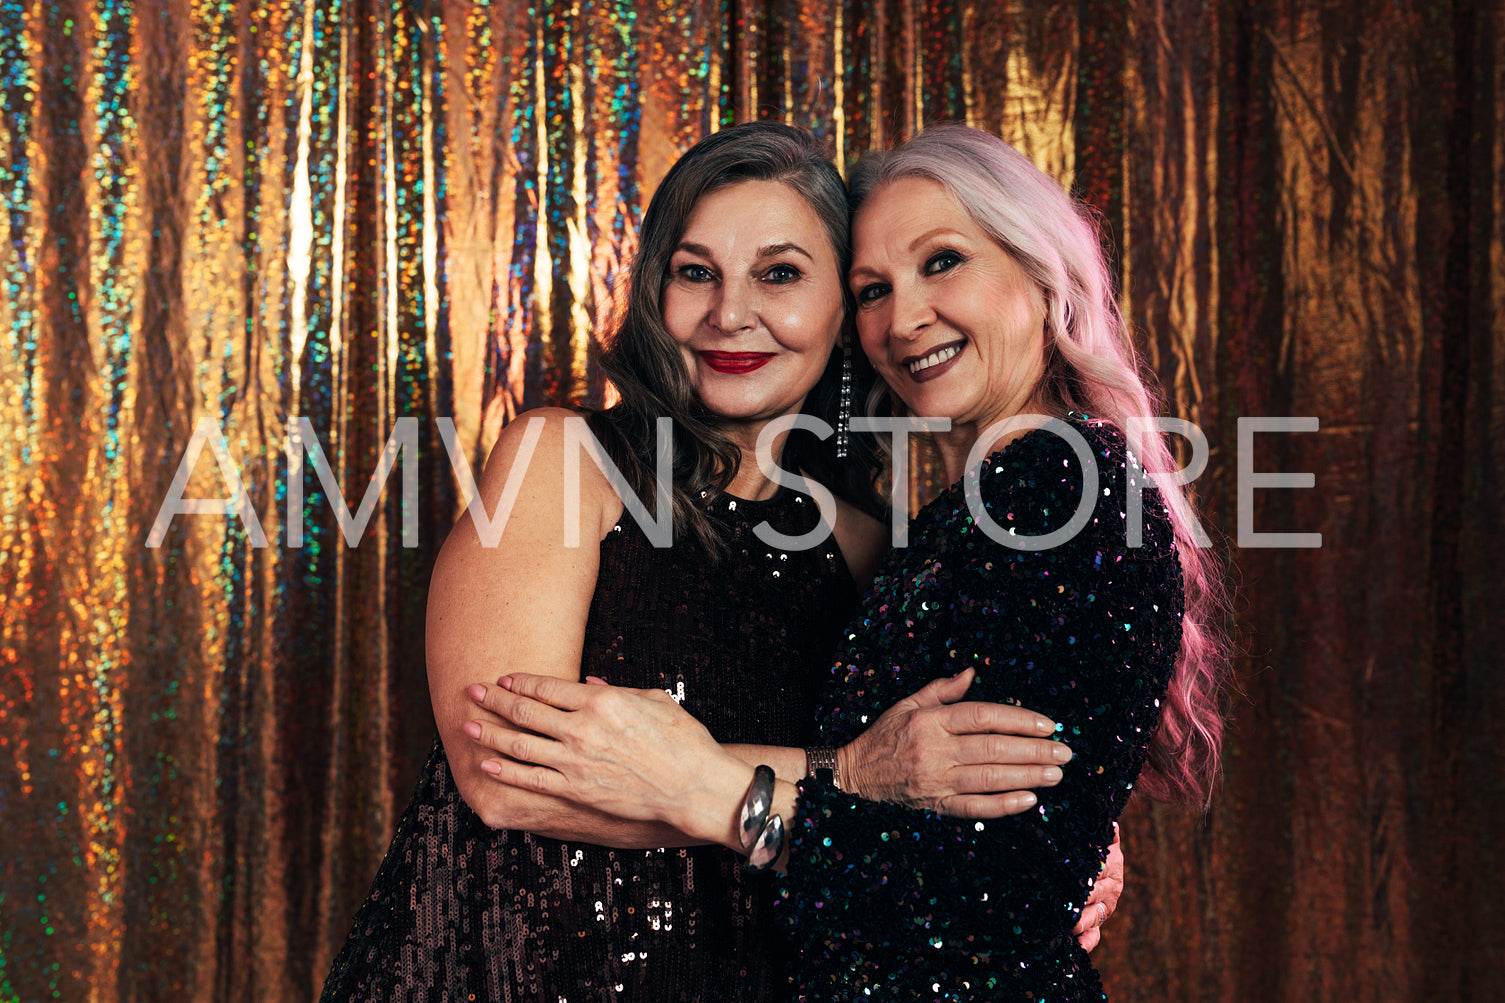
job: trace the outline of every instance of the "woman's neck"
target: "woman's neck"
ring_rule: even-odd
[[[948,431],[932,433],[934,443],[940,455],[946,474],[948,484],[954,484],[962,479],[967,470],[969,458],[980,437],[996,425],[1014,416],[1025,414],[1060,416],[1055,408],[1050,408],[1036,395],[1016,406],[1004,409],[983,421],[955,424]],[[1003,448],[1011,442],[1033,431],[1033,425],[1025,425],[995,438],[987,444],[984,456]]]
[[[756,451],[757,440],[763,426],[759,425],[757,429],[740,428],[729,431],[728,436],[741,452],[741,460],[737,473],[725,489],[726,493],[738,498],[751,501],[763,500],[773,496],[779,488],[759,466]],[[773,465],[780,464],[788,432],[782,432],[773,438],[770,453]]]

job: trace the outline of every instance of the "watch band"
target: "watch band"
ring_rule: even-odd
[[[830,784],[839,790],[843,790],[838,759],[835,747],[810,747],[805,750],[807,761],[807,775]]]

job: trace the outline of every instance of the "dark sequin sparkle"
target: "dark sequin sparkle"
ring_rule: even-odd
[[[459,796],[442,750],[436,747],[324,991],[325,1002],[388,999],[420,1003],[467,1000],[590,1003],[597,1001],[756,1001],[782,997],[787,965],[771,920],[772,875],[745,873],[737,856],[718,846],[629,851],[486,827]],[[813,738],[814,703],[845,615],[855,605],[855,586],[832,542],[803,552],[783,552],[759,542],[752,528],[764,520],[791,536],[809,531],[819,514],[799,496],[786,492],[759,503],[724,498],[708,503],[724,522],[730,555],[714,566],[689,544],[655,550],[626,515],[601,544],[601,570],[586,629],[582,671],[617,685],[668,690],[721,741],[803,746]]]
[[[915,518],[908,548],[890,555],[849,630],[825,700],[825,741],[839,743],[854,737],[883,710],[933,678],[975,668],[978,677],[967,697],[1021,704],[1052,717],[1075,753],[1059,786],[1042,790],[1037,808],[1010,818],[976,823],[859,799],[814,781],[805,781],[799,814],[790,829],[791,859],[777,911],[801,952],[798,998],[811,1000],[896,999],[1050,1001],[1103,999],[1099,977],[1070,934],[1145,758],[1180,642],[1181,576],[1167,516],[1153,487],[1144,486],[1144,546],[1130,551],[1126,544],[1126,486],[1142,480],[1117,431],[1101,422],[1074,421],[1094,451],[1100,477],[1092,521],[1075,538],[1053,549],[1032,553],[1008,548],[987,537],[971,517],[960,485],[946,490]],[[1050,532],[1068,520],[1082,495],[1081,464],[1061,437],[1037,430],[987,458],[981,480],[983,502],[994,521],[1027,536]]]

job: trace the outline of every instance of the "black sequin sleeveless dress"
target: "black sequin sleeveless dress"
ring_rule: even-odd
[[[787,963],[771,925],[772,874],[748,875],[732,852],[717,846],[628,851],[486,827],[460,797],[441,749],[436,746],[346,943],[335,961],[321,997],[325,1002],[387,1000],[411,1003],[643,1001],[647,1003],[785,999]],[[582,670],[616,685],[668,690],[722,742],[802,746],[812,738],[815,700],[843,622],[855,604],[856,588],[833,540],[800,552],[766,546],[753,533],[761,521],[790,536],[810,530],[819,517],[812,499],[785,491],[761,503],[724,498],[715,505],[729,544],[729,556],[713,566],[688,544],[655,550],[628,515],[602,541],[599,577],[586,628]]]

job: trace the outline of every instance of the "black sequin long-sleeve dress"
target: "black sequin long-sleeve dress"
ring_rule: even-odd
[[[745,873],[738,856],[719,846],[630,851],[488,828],[460,797],[442,751],[437,745],[322,993],[324,1002],[386,1000],[412,1003],[641,1001],[648,1003],[784,999],[788,965],[771,920],[772,877]],[[722,742],[803,746],[813,738],[814,703],[844,622],[856,602],[856,587],[833,541],[801,552],[785,552],[761,543],[752,531],[762,520],[789,536],[808,531],[819,518],[813,501],[789,491],[759,503],[724,498],[715,504],[730,548],[727,558],[713,566],[691,545],[654,549],[627,515],[601,544],[600,571],[586,629],[582,671],[626,687],[667,689]]]
[[[1030,1001],[1101,1000],[1101,981],[1070,933],[1112,839],[1112,828],[1142,767],[1179,648],[1183,577],[1160,496],[1127,461],[1123,438],[1112,426],[1073,419],[1095,458],[1098,476],[1092,520],[1068,542],[1038,553],[1012,549],[988,537],[970,515],[962,485],[953,485],[917,515],[907,548],[891,553],[846,635],[823,702],[826,744],[850,741],[885,709],[932,678],[975,668],[978,676],[966,698],[1015,703],[1052,717],[1075,754],[1058,786],[1041,790],[1037,808],[1013,817],[977,823],[860,799],[810,779],[801,784],[802,800],[790,833],[790,862],[775,911],[802,955],[796,969],[800,999],[842,1001],[865,998]],[[980,476],[980,498],[993,522],[1019,535],[1037,536],[1063,527],[1082,499],[1082,464],[1063,437],[1035,430],[988,458]],[[1143,547],[1128,548],[1126,511],[1130,486],[1143,489]]]

